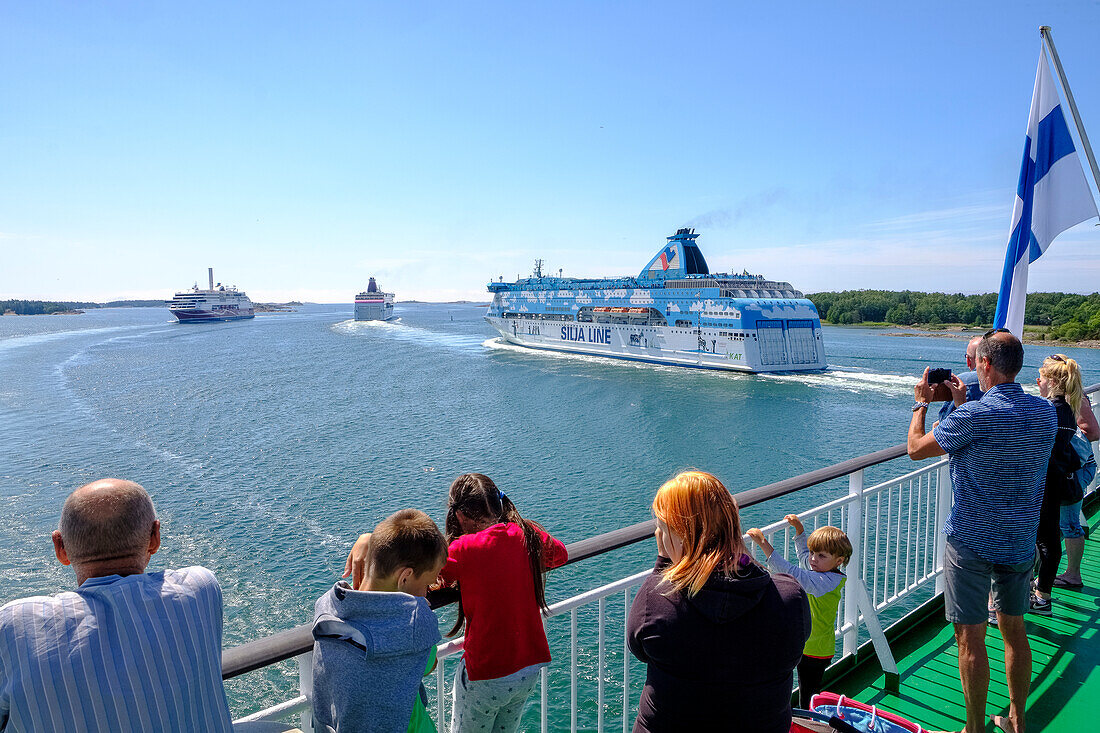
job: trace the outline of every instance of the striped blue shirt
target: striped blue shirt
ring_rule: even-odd
[[[1048,463],[1055,436],[1057,421],[1055,409],[1046,399],[1025,394],[1018,383],[995,385],[977,401],[967,402],[950,413],[934,430],[935,441],[948,453],[954,504],[944,527],[945,533],[990,563],[1015,564],[1031,560],[1035,553],[1036,534]]]
[[[88,579],[74,592],[16,600],[0,607],[0,731],[231,731],[231,723],[221,675],[222,599],[220,586],[211,572],[201,566],[120,577],[116,575]]]

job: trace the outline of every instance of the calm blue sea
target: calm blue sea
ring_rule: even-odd
[[[737,492],[904,441],[914,381],[926,365],[963,369],[964,340],[920,336],[901,338],[865,328],[825,328],[830,370],[824,374],[756,376],[690,370],[530,351],[498,344],[476,305],[398,304],[393,323],[354,323],[350,305],[317,305],[229,324],[175,324],[166,309],[106,309],[78,316],[0,317],[0,515],[0,601],[72,588],[73,575],[55,561],[49,537],[66,494],[85,481],[112,475],[138,480],[151,492],[163,523],[163,548],[153,561],[161,566],[205,565],[216,572],[225,589],[225,644],[234,645],[310,620],[313,601],[336,580],[353,538],[399,507],[421,507],[441,523],[450,479],[466,471],[486,472],[529,515],[566,543],[646,519],[655,487],[684,467],[699,467],[715,473]],[[645,567],[654,553],[647,542],[602,561],[590,561],[549,576],[550,600]],[[284,665],[230,684],[235,716],[276,701],[298,687],[290,666]],[[812,506],[836,487],[822,487],[747,511],[746,526],[773,521],[790,510]],[[1086,384],[1100,382],[1100,351],[1064,349],[1083,364]],[[1029,345],[1022,380],[1034,384],[1037,366],[1050,349]]]

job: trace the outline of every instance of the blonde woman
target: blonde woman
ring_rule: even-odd
[[[1092,413],[1084,398],[1080,370],[1076,361],[1062,354],[1054,354],[1044,360],[1037,380],[1041,396],[1048,399],[1056,407],[1058,428],[1049,462],[1037,535],[1039,562],[1035,592],[1030,605],[1031,614],[1052,616],[1051,592],[1062,554],[1060,521],[1062,513],[1061,501],[1072,473],[1078,468],[1078,459],[1069,442],[1077,429],[1083,405]]]
[[[701,471],[685,471],[660,487],[651,507],[656,520],[657,563],[635,598],[628,617],[628,642],[631,652],[648,667],[634,730],[638,733],[693,730],[743,730],[758,733],[787,733],[790,729],[793,673],[810,633],[811,621],[807,596],[793,577],[783,574],[770,575],[749,558],[743,541],[737,505],[731,494],[715,476]]]

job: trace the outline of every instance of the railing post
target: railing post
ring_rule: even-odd
[[[936,519],[935,565],[934,570],[938,573],[935,584],[935,594],[942,594],[944,590],[944,583],[943,566],[946,547],[946,536],[943,532],[943,528],[952,506],[952,485],[948,462],[938,468],[936,506]]]
[[[540,671],[540,732],[545,733],[548,731],[548,669],[545,665]]]
[[[598,648],[597,671],[597,733],[603,733],[603,719],[605,698],[604,685],[605,651],[605,629],[606,597],[601,596],[598,601]]]
[[[313,733],[312,694],[313,681],[312,660],[312,650],[297,657],[299,672],[299,684],[300,694],[310,699],[310,706],[300,714],[300,729],[305,733]]]
[[[444,717],[445,709],[445,686],[446,682],[444,669],[445,659],[437,659],[436,670],[436,719],[438,722],[438,727],[442,729],[450,729]]]
[[[578,630],[577,615],[577,609],[573,608],[570,613],[570,733],[576,733],[577,729],[578,707],[578,678],[577,637]]]
[[[897,666],[891,649],[883,631],[882,626],[873,602],[868,593],[862,577],[853,577],[846,583],[846,587],[852,588],[852,597],[858,600],[857,606],[862,607],[864,619],[874,648],[884,674],[885,687],[888,692],[897,695],[900,689],[900,679]]]
[[[848,566],[848,574],[860,578],[864,576],[863,560],[861,553],[864,532],[863,507],[864,471],[861,469],[849,474],[849,500],[847,504],[847,523],[846,532],[852,544],[853,553]],[[844,608],[845,624],[848,628],[843,633],[842,657],[853,655],[858,651],[859,641],[859,606],[854,584],[846,583],[844,591]]]
[[[629,588],[624,591],[624,623],[623,646],[623,676],[624,680],[623,699],[623,733],[629,733],[632,729],[632,721],[629,716],[630,708],[630,659],[631,653],[629,649],[629,627],[628,622],[631,605],[631,594]]]

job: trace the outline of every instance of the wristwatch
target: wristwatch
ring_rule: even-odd
[[[912,412],[915,412],[921,408],[928,408],[930,403],[926,402],[916,401],[912,408]]]

